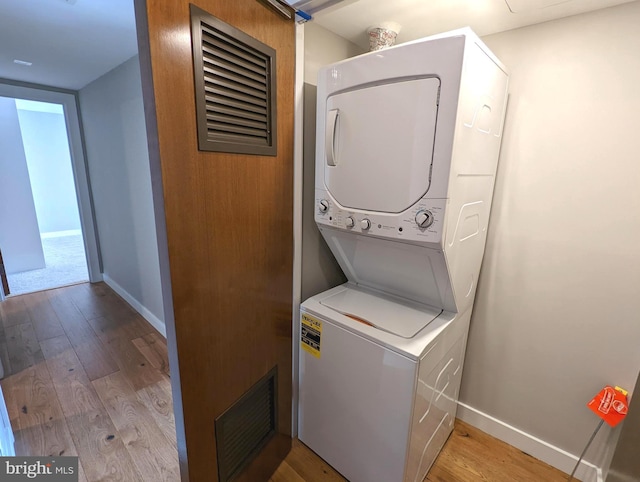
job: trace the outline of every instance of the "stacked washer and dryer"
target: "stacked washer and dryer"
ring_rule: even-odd
[[[422,481],[453,428],[470,318],[485,244],[507,97],[508,75],[505,68],[471,30],[463,29],[362,55],[321,69],[318,81],[316,169],[316,223],[349,282],[308,299],[301,306],[301,345],[299,373],[299,439],[352,482]]]

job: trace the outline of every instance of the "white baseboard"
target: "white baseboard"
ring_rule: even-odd
[[[67,236],[78,235],[83,233],[80,229],[74,229],[76,230],[71,230],[57,231],[41,233],[40,235],[42,240],[43,239],[61,237]]]
[[[503,441],[536,458],[568,474],[572,471],[577,461],[578,457],[523,431],[463,403],[458,402],[457,417],[467,423],[498,439]],[[588,462],[582,461],[575,475],[576,479],[585,482],[604,482],[602,469]]]
[[[103,273],[103,281],[128,303],[157,330],[166,338],[166,328],[164,322],[157,317],[149,310],[117,283],[106,274]]]

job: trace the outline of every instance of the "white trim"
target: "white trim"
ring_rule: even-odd
[[[572,471],[577,461],[578,457],[536,437],[491,416],[461,402],[458,402],[458,408],[457,417],[463,421],[504,442],[568,474]],[[604,482],[603,474],[601,468],[583,460],[575,475],[576,479],[585,482]]]
[[[73,229],[75,230],[69,230],[57,231],[41,233],[40,234],[41,239],[57,238],[59,237],[79,235],[82,234],[82,230],[78,229]]]
[[[94,222],[93,211],[90,188],[81,129],[77,97],[71,92],[66,92],[11,83],[4,83],[0,81],[0,96],[43,102],[62,104],[64,109],[64,116],[66,125],[75,186],[86,257],[90,282],[97,282],[102,281],[97,234]]]
[[[103,273],[103,281],[128,303],[157,330],[166,338],[166,328],[164,323],[122,287],[107,275]]]
[[[301,297],[302,245],[303,154],[304,92],[304,25],[296,23],[296,57],[294,99],[294,147],[293,228],[294,246],[293,269],[292,334],[292,437],[297,437],[298,427],[298,373],[299,351],[299,318]]]

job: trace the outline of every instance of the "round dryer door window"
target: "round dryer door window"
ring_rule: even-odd
[[[340,93],[329,97],[327,104],[324,146],[325,152],[324,180],[327,188],[337,202],[346,208],[383,212],[398,213],[410,207],[423,197],[429,188],[438,103],[439,79],[431,77],[416,80],[395,82]]]

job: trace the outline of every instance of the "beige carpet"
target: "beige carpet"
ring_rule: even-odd
[[[75,235],[41,239],[47,268],[7,275],[8,279],[11,295],[21,294],[49,289],[85,281],[89,281],[82,235]]]

